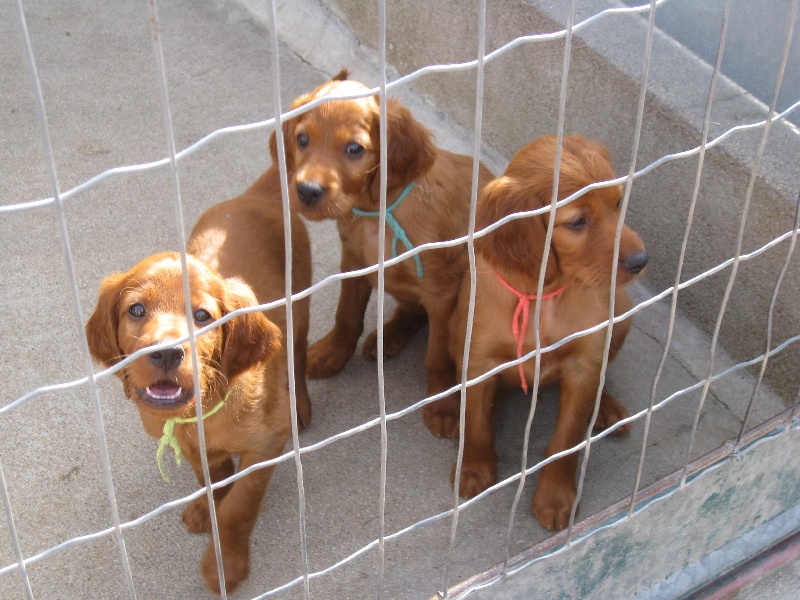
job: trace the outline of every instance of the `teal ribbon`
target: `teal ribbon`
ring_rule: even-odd
[[[392,213],[392,212],[406,197],[415,184],[415,182],[411,182],[403,190],[399,196],[392,205],[387,207],[385,216],[386,222],[393,231],[394,235],[391,248],[392,258],[397,257],[397,246],[398,240],[402,242],[408,250],[412,250],[414,247],[411,243],[405,231]],[[365,211],[354,208],[352,210],[355,215],[365,217],[380,217],[380,211]],[[423,276],[423,269],[420,256],[414,254],[413,258],[416,264],[417,276],[420,280]]]

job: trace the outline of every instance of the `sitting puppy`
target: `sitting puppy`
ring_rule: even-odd
[[[280,456],[291,429],[286,350],[280,341],[287,335],[284,305],[266,313],[252,312],[238,316],[196,339],[204,428],[209,469],[212,483],[235,474],[233,455],[239,456],[239,469]],[[203,327],[237,309],[273,301],[285,297],[283,219],[277,170],[271,167],[243,196],[211,207],[200,218],[186,247],[194,328]],[[145,259],[128,272],[109,275],[101,285],[97,305],[85,328],[93,358],[108,368],[139,349],[188,335],[180,261],[178,253],[161,253]],[[203,481],[196,420],[194,374],[188,341],[140,357],[118,372],[126,395],[136,402],[146,433],[162,440],[158,455],[161,468],[161,454],[168,443],[187,456],[201,485]],[[259,469],[214,493],[226,588],[230,592],[249,575],[249,539],[274,467]],[[296,396],[299,426],[309,425],[311,409],[304,378],[308,322],[308,299],[293,303]],[[310,286],[310,251],[305,225],[293,216],[293,289],[297,292]],[[204,494],[184,510],[182,519],[191,533],[210,533],[208,498]],[[212,592],[220,593],[215,551],[211,540],[200,570]]]
[[[541,302],[540,343],[544,347],[608,319],[615,233],[619,222],[622,186],[595,189],[556,210]],[[533,313],[549,218],[549,213],[510,221],[475,242],[477,266],[477,291],[467,379],[472,379],[505,362],[511,361],[535,349]],[[574,340],[541,356],[540,385],[560,384],[558,416],[555,431],[545,453],[548,457],[577,445],[584,439],[598,390],[606,331],[602,330]],[[536,140],[517,153],[502,176],[486,186],[478,202],[476,231],[510,214],[550,206],[556,149],[555,135]],[[459,484],[460,495],[470,498],[496,482],[496,461],[492,429],[492,413],[499,382],[526,388],[534,376],[535,360],[531,358],[467,389],[464,458]],[[544,527],[554,530],[566,528],[576,493],[577,452],[542,467],[531,510]],[[578,136],[564,137],[557,198],[564,198],[590,184],[615,178],[607,149],[599,143]],[[640,237],[627,226],[622,227],[615,295],[615,314],[620,315],[632,307],[624,288],[642,271],[649,259]],[[469,277],[465,278],[451,325],[450,349],[456,365],[462,365],[469,295]],[[625,409],[603,389],[596,426],[605,429],[629,415]],[[614,325],[609,360],[619,351],[630,328],[630,319]],[[626,432],[630,427],[621,427],[616,433]]]
[[[379,102],[375,96],[352,100],[336,100],[335,96],[365,92],[368,88],[359,82],[347,81],[348,72],[344,69],[331,81],[292,102],[291,110],[324,96],[332,99],[283,124],[291,207],[313,221],[325,218],[336,219],[342,246],[341,272],[353,271],[378,263],[380,172]],[[439,149],[431,142],[431,133],[413,118],[408,109],[391,99],[387,103],[387,226],[385,236],[385,259],[425,243],[453,239],[467,234],[471,194],[472,158]],[[426,360],[429,396],[455,385],[455,369],[447,350],[447,324],[456,303],[459,285],[469,261],[465,244],[451,248],[428,250],[385,270],[385,289],[399,304],[384,328],[384,353],[388,357],[398,354],[412,334],[428,322],[429,332]],[[377,273],[343,280],[333,329],[309,348],[308,376],[315,378],[332,376],[340,371],[353,354],[364,327],[364,314],[372,289],[377,286]],[[426,406],[425,422],[436,435],[446,435],[438,415],[458,408],[457,394]],[[377,357],[377,332],[372,332],[364,343],[363,352],[369,359]],[[481,164],[479,172],[479,188],[492,179],[492,173]],[[277,150],[273,135],[271,149],[275,163]]]

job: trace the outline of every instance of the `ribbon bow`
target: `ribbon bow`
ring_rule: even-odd
[[[182,462],[182,453],[179,445],[174,433],[175,424],[189,424],[198,422],[198,416],[193,417],[175,417],[167,420],[164,425],[163,434],[159,442],[159,446],[157,450],[157,462],[159,470],[165,482],[169,483],[170,479],[164,468],[163,461],[163,453],[167,446],[171,447],[174,451],[176,464],[180,466]],[[204,420],[212,416],[220,410],[227,400],[231,393],[232,389],[222,400],[207,413],[203,414]]]
[[[394,233],[391,249],[393,258],[397,256],[397,242],[401,240],[408,250],[412,250],[414,248],[407,236],[406,232],[394,216],[392,212],[405,198],[416,183],[411,181],[404,189],[392,205],[386,208],[385,220]],[[356,216],[371,217],[380,217],[380,211],[364,211],[353,207],[352,211]],[[413,258],[416,264],[417,276],[419,280],[423,277],[423,270],[421,260],[419,255],[414,255]]]
[[[512,318],[512,332],[514,337],[517,342],[517,358],[521,358],[525,333],[528,325],[530,302],[535,300],[539,297],[534,294],[528,295],[524,294],[513,287],[496,272],[493,272],[502,285],[519,298],[518,303]],[[521,383],[523,392],[528,393],[528,388],[524,372],[523,362],[518,364]],[[563,292],[568,287],[566,285],[556,290],[540,297],[546,299],[554,297]]]

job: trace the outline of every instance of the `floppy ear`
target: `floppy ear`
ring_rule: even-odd
[[[484,236],[475,240],[475,248],[495,267],[515,271],[521,274],[538,278],[543,256],[547,228],[544,214],[511,220]],[[475,230],[478,231],[512,213],[533,210],[543,205],[528,188],[515,179],[507,176],[502,176],[489,183],[482,191],[478,200]],[[555,257],[551,254],[548,260],[546,278],[556,272]]]
[[[291,120],[283,123],[283,132],[284,148],[287,174],[290,178],[294,169],[293,136],[294,126]],[[269,149],[273,165],[278,166],[278,150],[275,130],[270,134],[269,143]]]
[[[85,326],[85,331],[91,356],[97,362],[102,364],[107,368],[115,364],[124,358],[118,343],[117,331],[118,327],[118,301],[127,279],[127,274],[121,273],[114,273],[104,279],[100,287],[96,306]]]
[[[387,190],[402,187],[420,178],[431,169],[436,159],[436,148],[432,141],[432,133],[415,119],[410,111],[394,99],[388,99],[387,104],[387,163],[388,167]],[[380,173],[376,169],[371,186],[371,197],[374,202],[380,202]],[[379,129],[376,123],[375,135],[379,137]],[[379,148],[379,140],[376,139],[375,148]]]
[[[223,347],[221,363],[221,370],[229,381],[238,375],[255,365],[272,357],[281,346],[281,333],[279,328],[266,318],[262,312],[253,312],[237,316],[223,325]],[[227,314],[235,310],[259,304],[249,286],[237,279],[224,279],[224,292],[221,299],[224,314]]]

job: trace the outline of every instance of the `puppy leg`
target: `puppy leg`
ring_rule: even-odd
[[[471,387],[467,392],[464,450],[459,486],[459,494],[465,498],[471,498],[483,491],[496,482],[496,470],[497,458],[494,446],[494,439],[492,426],[494,398],[497,387],[497,377],[493,377]],[[451,474],[451,483],[455,483],[455,465]]]
[[[430,322],[429,327],[429,335],[425,366],[428,379],[428,395],[431,396],[450,388],[457,383],[456,374],[456,366],[451,357],[448,346],[448,324],[455,302],[451,304],[440,302],[428,310]],[[460,404],[460,392],[455,392],[423,407],[423,422],[435,437],[452,438],[458,435]]]
[[[333,329],[309,348],[307,373],[310,378],[321,378],[333,376],[341,370],[354,353],[363,329],[364,314],[372,289],[366,277],[356,277],[342,280],[339,300]],[[343,258],[342,272],[358,267],[354,265],[349,268]]]
[[[207,496],[204,494],[189,504],[182,514],[182,521],[190,533],[211,533],[210,517]],[[208,465],[212,483],[231,477],[235,471],[234,464],[231,458],[227,457],[224,461]],[[201,486],[205,486],[199,455],[189,459],[195,472],[198,481]],[[213,490],[215,504],[219,503],[230,490],[232,485]]]
[[[397,355],[403,348],[412,335],[425,325],[427,318],[424,308],[405,304],[399,304],[394,311],[391,318],[384,325],[384,357],[389,358]],[[368,359],[377,360],[377,339],[378,333],[376,329],[368,335],[363,346],[362,353]]]
[[[594,431],[602,431],[612,426],[618,422],[630,416],[626,408],[621,404],[604,388],[601,396],[598,414],[594,427]],[[610,435],[621,436],[630,432],[632,424],[628,423],[614,430]]]
[[[604,388],[601,397],[600,405],[594,429],[599,431],[604,430],[629,416],[627,409],[621,404]],[[633,320],[629,318],[614,325],[609,352],[609,363],[613,360],[622,346],[630,330]],[[618,316],[628,311],[632,304],[630,299],[626,292],[620,291],[616,294],[615,315]],[[619,427],[611,435],[620,436],[626,434],[631,430],[631,423]]]
[[[308,352],[306,336],[304,332],[302,336],[295,335],[294,358],[294,365],[296,404],[298,424],[299,431],[303,430],[311,424],[312,409],[306,383],[307,357]]]
[[[262,501],[275,467],[273,466],[257,470],[234,483],[230,491],[222,502],[217,503],[217,519],[225,583],[227,592],[232,592],[249,574],[249,540],[260,510]],[[214,593],[219,594],[221,588],[218,575],[215,547],[212,538],[201,564],[201,573],[208,586]],[[243,470],[254,464],[276,457],[284,446],[282,442],[279,447],[276,443],[272,452],[247,453],[240,455],[240,469]]]
[[[571,511],[577,492],[575,479],[579,453],[574,452],[543,467],[540,474],[537,488],[531,506],[532,512],[542,526],[550,530],[561,530],[568,526]],[[591,416],[593,392],[597,387],[596,378],[588,377],[589,383],[585,382],[586,377],[575,368],[571,374],[569,368],[564,369],[573,376],[560,377],[560,385],[559,410],[554,434],[547,447],[544,457],[549,457],[579,444],[586,434],[585,425]]]

